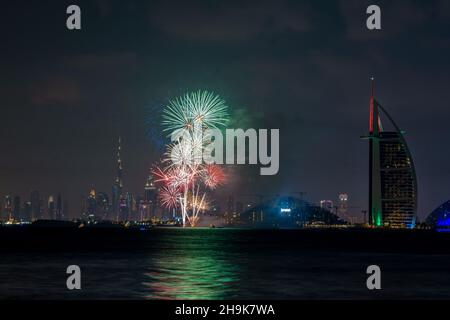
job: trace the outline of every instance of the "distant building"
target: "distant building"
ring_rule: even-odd
[[[338,197],[339,202],[338,203],[338,213],[337,211],[338,216],[342,217],[343,218],[347,217],[348,213],[348,200],[349,198],[347,193],[340,193]]]
[[[317,226],[343,225],[347,223],[330,211],[311,204],[303,200],[290,197],[280,197],[262,203],[246,210],[240,215],[239,220],[240,225],[252,227],[285,227],[289,228],[294,227]]]
[[[3,212],[4,212],[3,216],[5,221],[12,220],[13,218],[13,208],[12,199],[10,195],[6,195],[5,197],[4,204]]]
[[[63,219],[69,219],[70,217],[69,208],[69,204],[67,199],[64,199],[63,202]]]
[[[234,197],[230,195],[229,197],[228,195],[227,204],[227,213],[231,215],[233,215],[235,212],[235,208]]]
[[[14,198],[14,202],[13,217],[15,220],[20,221],[21,219],[21,207],[20,198],[19,196],[15,196]]]
[[[60,220],[59,221],[63,220],[63,214],[62,199],[61,194],[58,194],[57,198],[56,209],[56,220]]]
[[[96,200],[98,216],[98,218],[104,220],[108,220],[110,215],[110,211],[111,211],[109,199],[108,194],[104,192],[99,192],[97,195]]]
[[[143,199],[142,198],[139,202],[139,204],[138,215],[137,220],[142,221],[148,220],[150,217],[150,205]]]
[[[126,206],[128,210],[127,211],[127,215],[122,217],[123,222],[124,221],[131,220],[133,219],[133,215],[135,211],[136,206],[135,203],[135,199],[132,193],[128,192],[126,193],[125,202]]]
[[[122,175],[123,171],[121,155],[121,138],[120,136],[118,141],[117,156],[117,173],[112,189],[112,210],[113,218],[120,221],[120,218],[121,202],[123,195],[123,186]]]
[[[234,197],[231,195],[229,195],[227,199],[226,204],[225,219],[226,223],[227,223],[231,224],[236,222],[236,215],[235,208]]]
[[[446,232],[450,232],[450,200],[442,204],[437,208],[430,213],[425,222],[428,225],[438,230],[439,231]]]
[[[334,204],[332,200],[321,200],[320,203],[320,208],[324,209],[325,210],[329,210],[327,211],[333,212],[334,208]]]
[[[121,198],[120,201],[119,206],[118,221],[128,221],[129,217],[129,207],[127,206],[127,202],[125,198]]]
[[[153,176],[149,175],[145,184],[144,191],[144,202],[146,206],[146,219],[149,219],[151,216],[154,217],[157,215],[158,205],[158,192],[156,186],[154,185]]]
[[[48,205],[47,203],[48,212],[47,210],[48,219],[53,220],[55,219],[55,211],[56,211],[54,198],[51,194],[48,199]]]
[[[219,201],[216,199],[211,199],[208,204],[208,206],[207,213],[213,215],[217,216],[222,214],[223,213],[219,210],[221,209]]]
[[[86,218],[87,216],[87,201],[86,196],[82,195],[81,198],[81,214],[82,218]]]
[[[30,201],[31,199],[32,214],[32,218],[31,216],[32,221],[40,219],[42,219],[42,212],[41,199],[38,191],[35,190],[31,192]]]
[[[26,201],[23,206],[22,221],[29,222],[33,221],[32,220],[32,205],[31,201]]]
[[[150,174],[147,178],[144,188],[144,200],[149,202],[154,200],[155,198],[156,200],[156,188],[153,181],[153,176],[151,175]]]
[[[96,191],[93,189],[92,189],[89,194],[89,195],[87,199],[87,215],[89,219],[95,219],[97,215],[97,204]]]
[[[142,221],[143,219],[141,209],[143,209],[142,206],[144,202],[144,197],[141,195],[136,195],[134,198],[133,212],[132,216],[132,220],[137,221]]]
[[[235,210],[237,215],[239,215],[243,213],[244,211],[244,206],[243,202],[239,201],[236,202]]]

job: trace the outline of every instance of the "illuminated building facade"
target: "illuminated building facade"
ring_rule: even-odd
[[[338,214],[340,217],[346,217],[348,212],[348,198],[349,198],[347,193],[340,193],[338,197],[339,201]]]
[[[140,220],[146,220],[156,216],[157,209],[158,205],[158,195],[156,186],[154,184],[152,175],[149,175],[146,181],[144,189],[144,198],[140,206],[139,213],[140,211]]]
[[[405,228],[411,228],[415,227],[417,207],[417,181],[413,161],[404,137],[404,132],[401,131],[390,116],[374,98],[374,88],[372,79],[372,92],[370,106],[370,112],[369,135],[364,138],[369,138],[369,221],[372,226],[380,227]],[[385,131],[382,126],[380,116],[381,111],[386,116],[395,130],[391,131]]]
[[[244,205],[242,201],[237,201],[236,203],[235,210],[236,208],[236,213],[238,216],[244,212]]]
[[[57,198],[56,211],[56,220],[63,220],[63,206],[61,194],[58,194]]]
[[[26,201],[23,206],[23,208],[22,221],[29,222],[33,221],[32,220],[32,208],[31,201]]]
[[[303,200],[290,197],[278,197],[248,209],[241,214],[239,224],[243,226],[254,227],[284,227],[288,228],[295,227],[301,227],[315,225],[327,226],[334,225],[343,225],[346,223],[332,212],[326,209],[311,204]]]
[[[130,209],[127,205],[127,202],[125,198],[121,198],[119,204],[118,218],[116,219],[119,221],[128,221],[129,217]]]
[[[327,211],[333,212],[334,204],[332,200],[321,200],[320,203],[320,208],[324,209],[325,210],[329,210]]]
[[[231,224],[236,222],[237,218],[235,210],[235,205],[234,198],[231,194],[227,197],[226,206],[225,219],[227,224],[228,223]]]
[[[70,217],[69,210],[69,204],[67,199],[64,199],[63,202],[63,219],[68,219]]]
[[[92,189],[89,194],[88,198],[87,199],[87,214],[90,219],[95,219],[95,218],[97,215],[97,204],[96,191],[93,189]]]
[[[31,200],[32,214],[32,220],[37,220],[42,218],[41,209],[42,211],[41,199],[38,191],[36,190],[35,190],[31,192],[31,197],[30,195]]]
[[[5,221],[12,220],[13,218],[13,210],[12,199],[10,195],[6,195],[5,197],[4,204],[4,219]]]
[[[96,200],[98,217],[103,220],[107,220],[109,215],[110,208],[109,199],[108,195],[104,192],[99,192],[97,195]]]
[[[450,232],[450,200],[442,204],[437,208],[427,217],[426,222],[429,225],[437,229],[438,231],[443,232]]]
[[[53,195],[49,196],[47,206],[47,213],[48,219],[52,220],[55,219],[55,203]]]
[[[120,218],[120,212],[122,197],[123,184],[122,177],[122,172],[123,170],[121,156],[121,137],[119,137],[117,153],[117,175],[112,188],[112,211],[114,219],[119,220]]]
[[[21,219],[21,209],[20,198],[19,196],[15,196],[14,199],[14,203],[13,216],[15,220],[20,221]]]

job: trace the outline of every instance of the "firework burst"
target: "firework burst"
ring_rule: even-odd
[[[224,184],[226,180],[226,176],[224,171],[223,168],[217,165],[212,164],[210,165],[206,165],[202,171],[202,175],[205,185],[211,189],[215,189],[219,186]]]
[[[178,166],[200,164],[202,163],[203,155],[204,144],[202,140],[197,140],[189,138],[178,140],[178,141],[167,146],[167,150],[163,161],[167,162],[169,166]]]
[[[169,101],[163,112],[163,119],[162,123],[165,131],[173,131],[172,137],[173,143],[169,145],[162,161],[164,167],[155,167],[153,172],[158,182],[163,184],[160,197],[162,203],[165,207],[173,209],[180,206],[184,227],[187,221],[191,226],[197,225],[200,213],[208,209],[208,202],[206,198],[205,188],[213,189],[223,184],[225,180],[223,169],[216,165],[206,165],[202,163],[203,151],[210,138],[206,130],[212,128],[222,129],[229,122],[227,107],[224,101],[216,94],[206,91],[199,91],[189,93]]]
[[[170,185],[166,186],[163,186],[160,191],[159,196],[162,205],[168,208],[169,209],[175,209],[177,206],[179,201],[179,197],[181,196],[179,189],[172,187]]]
[[[211,92],[198,90],[197,92],[191,92],[169,101],[163,112],[163,119],[162,123],[165,127],[164,131],[173,131],[181,129],[186,129],[190,131],[194,130],[196,124],[200,124],[200,128],[223,128],[228,122],[229,118],[227,105],[219,96]]]

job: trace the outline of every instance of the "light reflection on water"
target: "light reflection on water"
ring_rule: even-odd
[[[215,257],[198,256],[192,257],[178,257],[161,258],[155,266],[159,269],[144,274],[150,279],[143,285],[148,286],[151,292],[145,297],[149,299],[222,299],[231,295],[233,291],[232,284],[239,280],[234,267]]]
[[[145,274],[146,279],[143,283],[149,290],[145,297],[148,299],[218,299],[231,298],[236,290],[236,286],[240,278],[238,270],[239,266],[233,263],[227,259],[227,253],[219,247],[217,242],[222,242],[226,239],[214,239],[217,241],[210,241],[209,237],[202,237],[207,230],[203,230],[202,235],[195,231],[183,235],[178,234],[179,238],[177,242],[172,239],[167,239],[165,250],[151,258],[151,266]]]
[[[162,228],[140,233],[111,233],[100,235],[98,239],[75,238],[71,235],[58,235],[60,242],[76,244],[76,249],[81,244],[80,249],[72,250],[61,249],[26,252],[8,252],[3,254],[0,260],[0,298],[41,299],[266,299],[360,299],[385,298],[408,299],[423,298],[450,299],[450,254],[432,254],[419,252],[395,253],[362,251],[366,243],[354,243],[328,248],[328,241],[311,246],[311,235],[301,237],[301,231],[265,230],[256,231],[232,229],[166,229]],[[383,273],[382,280],[383,290],[375,295],[366,288],[366,267],[372,264],[380,265]],[[72,264],[80,265],[82,272],[82,291],[69,291],[66,287],[66,267]],[[53,235],[48,235],[48,241],[54,242]]]

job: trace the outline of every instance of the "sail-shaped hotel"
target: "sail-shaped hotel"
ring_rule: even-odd
[[[392,118],[374,97],[374,83],[372,78],[372,93],[370,103],[370,112],[369,135],[364,137],[369,140],[369,223],[375,227],[406,228],[414,228],[416,220],[417,206],[417,182],[414,164],[408,147],[404,137],[404,133],[397,125]],[[393,130],[387,131],[383,130],[381,119],[381,114],[385,117],[393,128]]]

